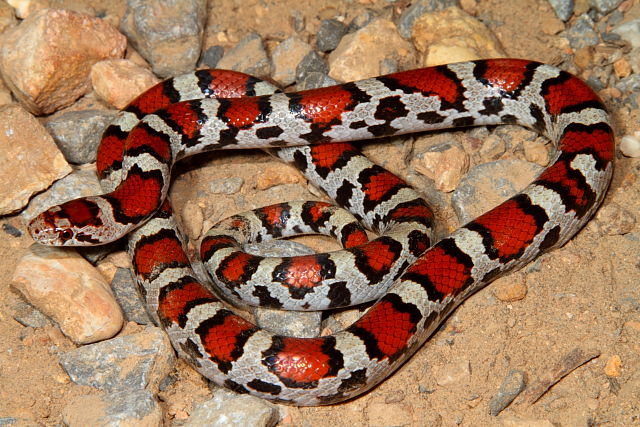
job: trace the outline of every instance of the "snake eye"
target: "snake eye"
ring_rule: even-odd
[[[62,231],[61,230],[60,236],[62,240],[66,242],[66,241],[70,240],[73,236],[72,230],[66,229]]]

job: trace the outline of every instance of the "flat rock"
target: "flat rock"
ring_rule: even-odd
[[[248,395],[239,395],[223,389],[216,389],[213,398],[195,407],[188,419],[182,426],[187,427],[242,427],[246,426],[265,427],[270,427],[275,425],[278,420],[278,411],[276,406],[264,400]]]
[[[82,14],[64,10],[44,9],[31,15],[20,24],[5,33],[0,54],[0,68],[7,84],[13,93],[28,110],[35,114],[47,114],[70,104],[91,89],[89,74],[92,65],[102,59],[123,57],[126,46],[126,38],[105,21]]]
[[[139,65],[128,59],[115,59],[101,61],[97,63],[92,67],[91,74],[91,79],[92,85],[97,95],[106,102],[118,109],[123,109],[135,98],[146,90],[160,81],[150,70]]]
[[[413,64],[414,49],[412,45],[401,37],[395,25],[391,21],[380,18],[372,21],[366,26],[355,32],[344,36],[337,47],[329,56],[329,76],[338,81],[354,81],[384,74],[384,60],[393,60],[399,64],[401,68],[411,68]]]
[[[75,251],[71,250],[34,244],[20,260],[13,275],[12,283],[26,298],[28,302],[57,322],[62,332],[76,343],[82,344],[95,342],[112,337],[121,329],[123,322],[122,313],[107,282],[99,272]]]
[[[67,426],[124,427],[161,427],[163,423],[163,416],[162,409],[151,392],[144,390],[124,390],[126,391],[96,395],[75,396],[65,407],[62,412],[63,421]]]
[[[482,22],[456,7],[451,7],[444,10],[424,14],[417,19],[413,26],[412,35],[415,46],[421,54],[421,66],[431,66],[456,62],[487,58],[505,57],[506,55],[498,40],[493,34]]]
[[[160,328],[149,326],[138,333],[119,337],[106,341],[81,347],[64,353],[60,357],[60,363],[73,382],[82,385],[86,385],[110,392],[139,389],[148,389],[153,392],[157,391],[160,383],[173,369],[176,359],[167,335]]]
[[[0,162],[3,166],[0,170],[0,215],[4,215],[18,211],[25,206],[32,195],[49,187],[54,181],[63,177],[71,172],[71,168],[49,134],[39,121],[16,103],[0,107]]]
[[[206,17],[206,0],[175,0],[168,2],[158,2],[142,0],[128,0],[126,13],[122,20],[120,28],[127,36],[136,49],[152,66],[154,73],[164,78],[185,73],[193,70],[200,55],[202,38]]]

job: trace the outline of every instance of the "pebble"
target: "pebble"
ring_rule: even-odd
[[[53,115],[44,125],[53,137],[58,147],[62,152],[69,163],[80,164],[95,162],[97,149],[104,129],[114,120],[116,113],[112,111],[102,110],[85,110],[81,111],[71,111]]]
[[[93,66],[90,75],[93,88],[98,96],[109,104],[118,109],[124,109],[134,98],[160,81],[151,71],[127,59],[118,59],[100,61]]]
[[[389,20],[379,18],[371,21],[368,25],[353,33],[345,35],[341,40],[338,46],[329,56],[328,60],[330,77],[338,81],[354,81],[384,74],[381,70],[381,65],[384,60],[390,58],[397,60],[402,68],[411,68],[413,64],[414,50],[412,45],[401,37],[393,23]]]
[[[482,214],[518,192],[531,182],[542,170],[541,166],[522,160],[500,160],[493,162],[485,163],[471,168],[461,181],[452,196],[452,205],[461,223],[466,223]]]
[[[111,282],[111,287],[115,295],[116,300],[121,308],[127,321],[131,321],[141,325],[148,325],[153,323],[146,309],[137,286],[133,278],[130,270],[125,268],[117,268],[116,272]]]
[[[319,72],[311,72],[306,75],[304,79],[297,86],[297,90],[305,90],[318,88],[332,86],[337,84],[337,82],[325,73]]]
[[[541,166],[545,166],[549,163],[550,159],[549,152],[544,142],[544,138],[537,138],[529,140],[529,138],[523,142],[523,148],[525,159],[529,162],[535,163]]]
[[[425,14],[416,20],[413,28],[412,35],[416,48],[421,54],[421,66],[431,66],[455,62],[495,57],[505,57],[506,55],[499,42],[490,30],[480,21],[455,6],[441,11]]]
[[[186,73],[193,70],[200,56],[202,37],[207,15],[206,0],[173,0],[169,2],[158,2],[143,0],[127,0],[127,10],[121,21],[120,28],[133,46],[151,65],[154,73],[163,78]]]
[[[91,343],[113,337],[121,329],[123,322],[123,315],[108,284],[99,272],[75,251],[71,250],[33,244],[19,261],[13,276],[12,283],[24,296],[28,302],[58,323],[63,333],[73,341],[80,344]]]
[[[298,82],[298,86],[306,79],[309,74],[314,73],[320,73],[326,75],[329,70],[328,66],[322,57],[315,51],[311,51],[302,59],[296,68],[296,82]]]
[[[594,25],[594,22],[588,14],[582,14],[577,18],[569,28],[562,33],[569,41],[571,47],[575,50],[589,46],[593,46],[599,43],[599,37]]]
[[[622,361],[619,355],[612,355],[607,361],[604,368],[604,372],[608,377],[617,378],[621,376]]]
[[[598,10],[602,15],[607,14],[611,12],[618,7],[623,0],[589,0],[590,4]]]
[[[624,235],[633,231],[636,223],[636,219],[633,213],[614,202],[609,202],[599,209],[596,215],[595,221],[601,234],[604,235]]]
[[[640,47],[640,18],[638,18],[622,24],[618,26],[612,30],[613,33],[619,35],[623,39],[629,42],[634,49]]]
[[[224,55],[224,49],[221,45],[216,45],[208,48],[203,52],[201,62],[205,65],[210,68],[216,68],[219,61]]]
[[[102,193],[100,184],[96,176],[94,165],[89,165],[76,170],[72,173],[57,181],[46,191],[32,198],[27,208],[22,211],[21,216],[25,223],[34,217],[39,213],[53,206],[75,198],[98,194]]]
[[[264,190],[278,185],[303,183],[305,179],[297,169],[290,165],[282,163],[275,163],[265,167],[260,175],[256,176],[256,190]]]
[[[456,362],[453,362],[445,366],[436,374],[435,379],[437,384],[444,387],[458,384],[469,379],[471,372],[470,362],[466,360]]]
[[[3,36],[3,43],[0,52],[0,69],[5,80],[18,100],[30,111],[35,114],[48,114],[70,104],[91,89],[89,75],[92,65],[101,60],[109,58],[120,58],[125,54],[126,38],[103,20],[74,12],[52,9],[43,9],[31,15],[19,25],[7,31]]]
[[[153,392],[157,391],[160,383],[174,368],[176,359],[167,335],[159,327],[147,326],[140,332],[85,346],[60,354],[60,364],[75,384],[85,385],[109,392],[147,389]]]
[[[279,419],[279,412],[276,406],[264,400],[248,395],[240,395],[221,388],[216,388],[212,399],[195,406],[189,417],[182,426],[185,427],[236,427],[252,426],[259,427],[270,427],[275,426]]]
[[[91,395],[78,396],[72,399],[62,410],[62,415],[65,425],[72,426],[112,427],[114,426],[159,427],[163,426],[163,413],[160,405],[152,393],[146,390],[127,390],[119,392]]]
[[[417,153],[415,159],[412,163],[413,168],[418,172],[434,180],[437,190],[444,192],[449,192],[453,191],[469,168],[470,161],[469,156],[459,144],[454,142],[438,144],[433,146],[426,151],[421,153]]]
[[[635,158],[640,157],[640,132],[636,132],[632,135],[628,134],[623,136],[620,141],[619,149],[624,156],[629,157]]]
[[[298,67],[301,62],[312,50],[311,46],[295,35],[286,39],[275,48],[272,53],[272,61],[273,65],[272,78],[284,87],[290,85],[296,81],[296,72]]]
[[[54,181],[63,177],[71,172],[71,168],[49,134],[39,121],[18,104],[11,104],[0,107],[0,162],[3,166],[0,170],[0,216],[16,212],[25,206],[32,195],[42,191],[51,185]]]
[[[14,9],[6,2],[0,2],[0,34],[4,32],[9,28],[17,25],[18,21],[14,13]]]
[[[525,372],[518,370],[511,370],[504,379],[500,386],[497,394],[492,397],[489,403],[489,414],[492,416],[496,416],[501,412],[523,391],[526,386],[526,376]]]
[[[525,298],[528,291],[527,285],[522,281],[514,283],[514,278],[512,274],[511,276],[505,277],[498,279],[493,287],[495,296],[501,301],[506,302],[513,302],[521,300]]]
[[[342,22],[335,19],[325,19],[320,24],[319,30],[316,35],[316,48],[321,52],[329,52],[334,50],[338,45],[341,39],[347,31],[346,25]]]
[[[640,75],[636,74],[629,75],[630,76],[620,80],[615,87],[622,92],[632,94],[640,92]]]
[[[223,178],[211,180],[209,183],[209,191],[213,194],[220,194],[231,195],[237,193],[241,189],[244,184],[244,179],[240,177],[230,177],[228,178]]]
[[[549,0],[550,5],[551,5],[559,19],[565,22],[569,20],[573,14],[574,10],[574,0]]]
[[[413,26],[416,20],[423,15],[428,13],[445,9],[454,6],[459,6],[459,0],[420,0],[412,2],[411,6],[404,10],[399,19],[398,23],[398,27],[401,35],[406,38],[411,38]]]
[[[228,69],[246,73],[258,77],[269,77],[271,70],[271,63],[264,48],[263,42],[257,33],[251,33],[244,38],[233,48],[226,52],[217,65],[218,68],[224,69]]]

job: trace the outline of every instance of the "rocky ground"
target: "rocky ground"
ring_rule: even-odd
[[[471,0],[231,1],[176,0],[170,3],[136,0],[14,0],[0,3],[0,71],[5,81],[0,86],[0,258],[0,426],[67,425],[226,425],[337,426],[394,425],[605,426],[640,425],[640,230],[636,221],[640,208],[640,2],[636,0]],[[174,355],[164,334],[151,323],[136,294],[121,243],[96,250],[64,251],[33,246],[24,222],[44,208],[70,198],[100,192],[92,166],[101,131],[134,96],[162,78],[206,67],[235,69],[275,81],[289,92],[419,67],[470,59],[509,56],[548,62],[580,76],[596,89],[611,111],[619,145],[613,182],[602,209],[570,243],[512,275],[500,279],[465,302],[407,364],[372,392],[344,404],[318,408],[294,408],[236,395],[209,384]],[[443,235],[525,186],[548,162],[553,148],[536,134],[513,125],[409,136],[362,144],[367,154],[420,189],[436,208]],[[233,213],[279,201],[324,197],[295,170],[257,151],[204,154],[182,163],[175,172],[171,196],[194,248],[206,227]],[[308,334],[332,332],[352,322],[361,313],[350,310],[325,319],[312,315],[300,318],[261,312],[251,314],[265,327],[289,326],[290,331]],[[333,247],[331,242],[306,238],[301,241],[321,250]]]

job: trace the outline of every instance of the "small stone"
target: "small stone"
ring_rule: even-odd
[[[385,59],[396,59],[402,68],[411,68],[413,64],[413,46],[401,37],[393,23],[389,20],[377,18],[361,29],[342,38],[338,46],[329,56],[329,76],[338,81],[353,81],[376,76],[382,74],[381,67]]]
[[[506,57],[505,53],[497,39],[483,23],[456,7],[452,7],[441,11],[422,15],[414,24],[412,35],[416,47],[422,54],[421,65],[426,66],[431,66],[454,62],[487,58]]]
[[[304,90],[313,89],[332,86],[337,84],[337,82],[326,74],[321,72],[312,72],[307,74],[303,80],[297,85],[298,90]]]
[[[7,223],[3,223],[2,226],[2,230],[9,235],[17,238],[22,236],[23,232],[19,229],[12,225]]]
[[[36,328],[40,328],[51,324],[50,320],[40,311],[31,305],[16,297],[16,300],[12,307],[12,317],[19,323],[25,326]]]
[[[610,202],[600,208],[596,216],[596,222],[598,225],[599,230],[602,235],[623,235],[633,231],[636,223],[636,219],[633,213],[614,202]]]
[[[367,8],[353,18],[347,27],[346,34],[355,32],[368,25],[372,21],[376,18],[379,17],[374,10]]]
[[[293,36],[286,39],[275,48],[272,54],[273,70],[272,78],[284,86],[288,86],[296,81],[296,72],[297,68],[301,62],[312,50],[311,46],[296,36]]]
[[[25,297],[28,302],[57,322],[63,333],[76,343],[89,343],[107,339],[113,336],[121,329],[123,322],[122,313],[108,284],[96,269],[73,250],[38,245],[34,243],[20,260],[13,275],[12,283]]]
[[[472,167],[461,181],[452,195],[452,203],[455,211],[461,223],[466,223],[486,212],[524,188],[543,170],[539,165],[520,160],[500,160]]]
[[[193,70],[200,55],[203,32],[207,15],[206,6],[206,0],[175,0],[168,2],[157,2],[142,0],[127,0],[127,10],[121,22],[120,28],[135,48],[152,66],[154,73],[163,78],[186,73]]]
[[[321,73],[325,75],[327,74],[329,70],[328,66],[322,57],[315,51],[311,51],[301,60],[296,69],[296,82],[298,82],[298,88],[300,91],[300,83],[304,81],[310,73]]]
[[[442,368],[437,374],[435,378],[437,384],[444,387],[461,383],[462,381],[466,381],[471,374],[470,364],[468,360],[463,360],[457,362],[451,363]]]
[[[621,152],[624,156],[629,157],[635,158],[640,157],[640,135],[633,134],[635,135],[626,135],[621,138],[619,147]]]
[[[3,41],[0,53],[0,67],[5,81],[13,93],[28,110],[35,114],[47,114],[70,104],[91,89],[89,78],[91,66],[102,59],[123,57],[126,46],[126,38],[103,20],[64,10],[44,9],[32,14],[18,26],[7,31],[3,36]]]
[[[335,19],[326,19],[321,22],[320,27],[316,36],[316,48],[321,52],[329,52],[335,49],[346,32],[347,29],[345,24]]]
[[[81,164],[95,162],[97,149],[100,142],[102,133],[110,123],[114,120],[116,113],[112,111],[100,110],[85,110],[81,111],[73,111],[65,112],[53,116],[44,124],[51,134],[68,162],[76,164]]]
[[[622,24],[616,27],[612,31],[613,33],[619,35],[623,39],[629,42],[632,47],[636,48],[640,47],[640,17]]]
[[[217,179],[210,181],[209,186],[209,191],[213,194],[220,194],[231,195],[239,192],[244,184],[243,178],[239,177],[231,177],[229,178],[223,178]]]
[[[437,189],[444,192],[450,192],[454,190],[469,167],[470,161],[469,156],[459,144],[455,143],[443,143],[430,147],[427,151],[417,154],[416,159],[413,163],[413,166],[416,171],[434,180]]]
[[[3,166],[0,170],[0,215],[6,215],[17,211],[24,207],[32,195],[49,187],[54,181],[63,177],[71,172],[71,168],[49,134],[39,121],[17,104],[9,104],[0,108],[0,162]]]
[[[571,47],[575,50],[589,46],[593,46],[599,43],[599,38],[593,21],[588,14],[583,14],[577,18],[568,29],[563,32],[564,36],[569,40]]]
[[[400,33],[404,38],[411,38],[414,22],[423,15],[429,13],[442,10],[448,8],[448,7],[459,6],[459,0],[420,0],[412,2],[411,6],[404,10],[399,19],[398,25]]]
[[[162,409],[152,393],[146,390],[126,390],[124,391],[99,395],[87,395],[74,397],[63,409],[62,415],[65,425],[74,426],[90,426],[101,427],[122,426],[161,427],[163,423],[163,416]]]
[[[549,0],[550,5],[551,5],[559,19],[565,22],[569,20],[573,14],[574,10],[574,0]]]
[[[614,72],[619,79],[627,77],[632,73],[631,65],[625,58],[621,58],[613,63]]]
[[[225,53],[217,65],[218,68],[224,69],[228,69],[246,73],[258,77],[269,77],[271,70],[271,63],[268,58],[259,34],[253,33],[247,36],[243,39],[232,49]]]
[[[175,355],[167,336],[160,328],[148,326],[140,332],[85,346],[61,354],[60,363],[73,382],[80,385],[86,385],[109,392],[142,389],[157,391],[160,383],[174,368],[175,362]]]
[[[92,85],[97,95],[111,105],[118,109],[123,109],[136,97],[160,81],[150,70],[136,64],[128,59],[118,59],[100,61],[93,66],[91,72],[91,79]]]
[[[497,394],[492,397],[489,403],[489,414],[492,416],[496,416],[503,410],[523,391],[526,386],[526,376],[525,372],[518,370],[511,370],[504,379],[499,389]]]
[[[620,377],[621,373],[622,363],[621,359],[619,355],[612,355],[607,361],[604,368],[604,371],[607,376],[615,378]]]
[[[248,395],[239,395],[218,387],[214,392],[213,398],[201,404],[195,406],[188,419],[183,425],[185,427],[242,427],[246,426],[267,427],[273,427],[278,422],[279,416],[278,411],[276,406],[264,400]]]
[[[549,153],[542,138],[536,138],[532,140],[525,140],[523,143],[523,147],[525,159],[530,162],[535,163],[541,166],[545,166],[550,162]]]
[[[521,300],[525,298],[528,291],[526,284],[521,282],[513,283],[513,279],[503,278],[499,278],[494,286],[495,291],[495,295],[500,301],[507,302],[513,302]],[[508,283],[501,283],[505,281]]]
[[[117,268],[116,272],[111,282],[111,287],[115,295],[116,300],[122,309],[126,320],[142,325],[148,325],[153,323],[146,310],[137,285],[134,280],[129,269],[123,268]]]
[[[607,14],[617,8],[623,0],[589,0],[590,4],[598,10],[602,15]]]
[[[220,60],[224,55],[224,47],[217,45],[209,47],[205,50],[202,56],[201,62],[208,67],[213,69],[217,67],[217,65]]]
[[[256,190],[265,190],[277,185],[303,183],[304,179],[294,167],[286,164],[277,163],[272,165],[266,166],[261,174],[256,177]]]

